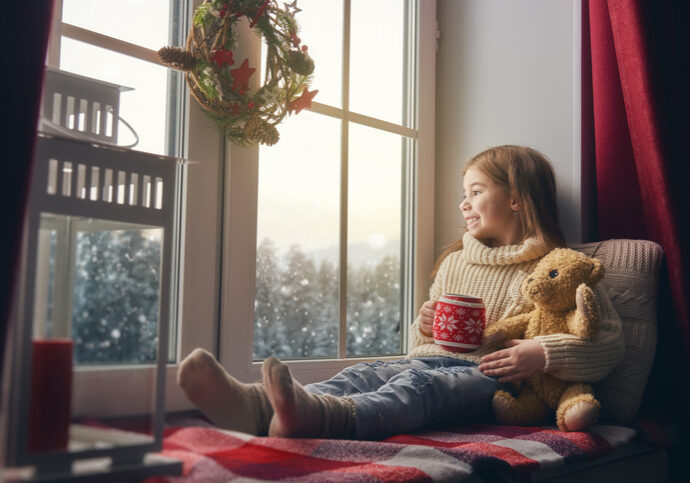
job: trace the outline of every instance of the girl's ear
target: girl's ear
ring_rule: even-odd
[[[517,212],[519,209],[520,201],[516,193],[512,193],[511,195],[510,204],[512,210]]]

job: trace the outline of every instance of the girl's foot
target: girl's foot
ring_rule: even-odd
[[[275,411],[269,426],[269,435],[280,437],[303,437],[350,438],[354,424],[354,402],[346,397],[337,397],[329,395],[315,395],[307,393],[301,385],[293,379],[288,367],[274,357],[270,357],[264,361],[262,368],[263,380],[267,393]]]
[[[189,400],[193,403],[215,424],[221,428],[243,432],[254,435],[266,435],[273,412],[271,405],[262,383],[246,384],[241,382],[229,375],[210,353],[202,349],[196,349],[181,362],[177,376],[178,385],[182,388]]]

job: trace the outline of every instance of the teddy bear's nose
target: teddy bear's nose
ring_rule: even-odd
[[[533,280],[532,278],[528,278],[527,281],[528,284],[532,282]]]

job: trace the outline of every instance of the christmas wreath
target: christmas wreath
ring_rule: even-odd
[[[233,143],[243,146],[254,146],[258,144],[274,145],[279,139],[277,125],[291,112],[299,113],[303,108],[308,108],[317,90],[308,91],[314,64],[298,35],[299,29],[294,17],[299,10],[295,1],[280,8],[275,0],[207,0],[195,10],[192,26],[184,49],[175,47],[164,47],[157,52],[164,64],[186,72],[186,80],[192,94],[209,116]],[[237,24],[244,15],[250,27],[265,40],[266,60],[264,83],[254,92],[249,91],[249,80],[257,68],[250,66],[249,59],[235,59]]]

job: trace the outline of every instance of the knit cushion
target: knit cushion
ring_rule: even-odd
[[[602,261],[606,269],[605,277],[601,282],[621,320],[626,347],[626,353],[622,361],[607,378],[595,384],[596,395],[602,404],[602,418],[621,423],[629,423],[637,413],[653,361],[657,340],[656,313],[657,309],[658,274],[663,254],[661,247],[654,242],[643,240],[626,240],[616,239],[607,241],[570,246],[575,249]]]

